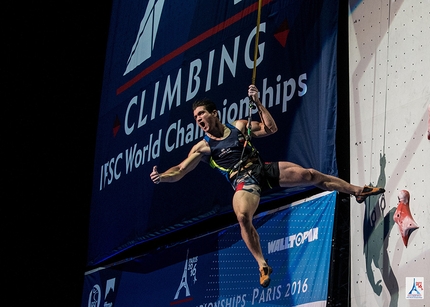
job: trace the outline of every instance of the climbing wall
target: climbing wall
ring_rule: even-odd
[[[430,0],[406,1],[350,1],[349,31],[350,111],[351,182],[360,185],[367,184],[386,187],[385,195],[370,197],[363,205],[351,200],[351,306],[430,306],[430,108]]]

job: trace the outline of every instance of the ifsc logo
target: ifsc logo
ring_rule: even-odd
[[[138,66],[151,57],[154,46],[160,20],[162,11],[164,4],[165,0],[150,0],[147,6],[144,16],[141,21],[139,28],[138,34],[134,43],[128,59],[127,64],[125,71],[123,75],[125,75],[136,68]]]
[[[95,284],[89,294],[88,301],[88,307],[98,307],[101,305],[102,297],[102,292],[101,287],[97,284]],[[104,302],[103,307],[112,307],[113,305],[113,294],[115,291],[115,278],[111,278],[106,281],[106,285],[104,298]]]
[[[99,285],[97,284],[93,286],[93,287],[89,294],[88,303],[88,307],[98,307],[100,306],[101,298],[101,290]]]
[[[405,289],[406,299],[424,299],[424,291],[425,287],[424,286],[424,277],[406,277]]]

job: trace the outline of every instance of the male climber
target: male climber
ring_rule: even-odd
[[[157,184],[161,182],[175,182],[179,180],[195,168],[200,161],[204,161],[220,171],[232,185],[235,191],[232,204],[239,223],[243,240],[258,264],[260,273],[260,284],[264,287],[269,286],[272,269],[267,263],[263,255],[260,243],[259,235],[253,225],[252,220],[258,206],[261,192],[267,189],[276,187],[315,186],[325,190],[342,192],[355,196],[357,202],[362,204],[367,196],[380,194],[386,191],[382,188],[352,185],[343,180],[333,176],[324,174],[314,169],[306,169],[296,164],[284,161],[280,162],[262,162],[256,149],[252,145],[249,139],[269,136],[277,131],[276,123],[268,111],[259,100],[258,91],[255,85],[250,85],[248,89],[248,95],[254,103],[260,117],[260,121],[239,120],[223,125],[220,120],[215,104],[209,100],[199,100],[193,103],[193,114],[197,123],[205,133],[204,138],[192,147],[186,159],[162,173],[158,173],[156,165],[150,175],[152,181]]]

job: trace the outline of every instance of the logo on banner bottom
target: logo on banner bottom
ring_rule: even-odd
[[[198,256],[189,259],[188,254],[189,256],[189,250],[187,250],[187,255],[186,257],[184,269],[179,286],[176,292],[174,299],[174,301],[170,303],[170,305],[174,305],[186,302],[193,300],[193,298],[191,295],[190,289],[188,285],[188,280],[187,276],[189,272],[192,279],[195,284],[197,280],[196,275],[196,268],[198,260]],[[178,300],[179,296],[182,289],[185,289],[185,294],[186,298],[180,299]]]

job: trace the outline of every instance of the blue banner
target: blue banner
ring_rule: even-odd
[[[270,286],[263,289],[259,284],[259,274],[256,262],[241,239],[239,226],[236,225],[206,236],[162,250],[107,268],[102,268],[86,274],[81,307],[109,306],[113,307],[132,306],[171,306],[216,307],[261,306],[325,306],[328,292],[328,282],[336,192],[325,192],[303,202],[296,203],[279,210],[255,217],[254,223],[260,235],[263,251],[273,269]]]
[[[179,163],[186,157],[192,146],[202,138],[203,134],[194,121],[191,106],[194,100],[205,97],[216,101],[223,123],[248,117],[247,89],[252,77],[258,1],[250,0],[230,0],[226,1],[190,0],[186,5],[180,0],[121,1],[115,0],[113,5],[100,108],[96,147],[90,225],[88,264],[93,266],[132,246],[159,235],[188,225],[194,221],[231,210],[231,199],[233,191],[228,183],[207,165],[202,164],[176,184],[154,185],[148,176],[155,164],[161,172]],[[262,3],[258,50],[256,84],[259,89],[261,100],[276,121],[279,131],[272,136],[252,141],[265,161],[287,160],[331,174],[337,175],[335,151],[336,115],[336,69],[337,1],[285,0],[264,0]]]

